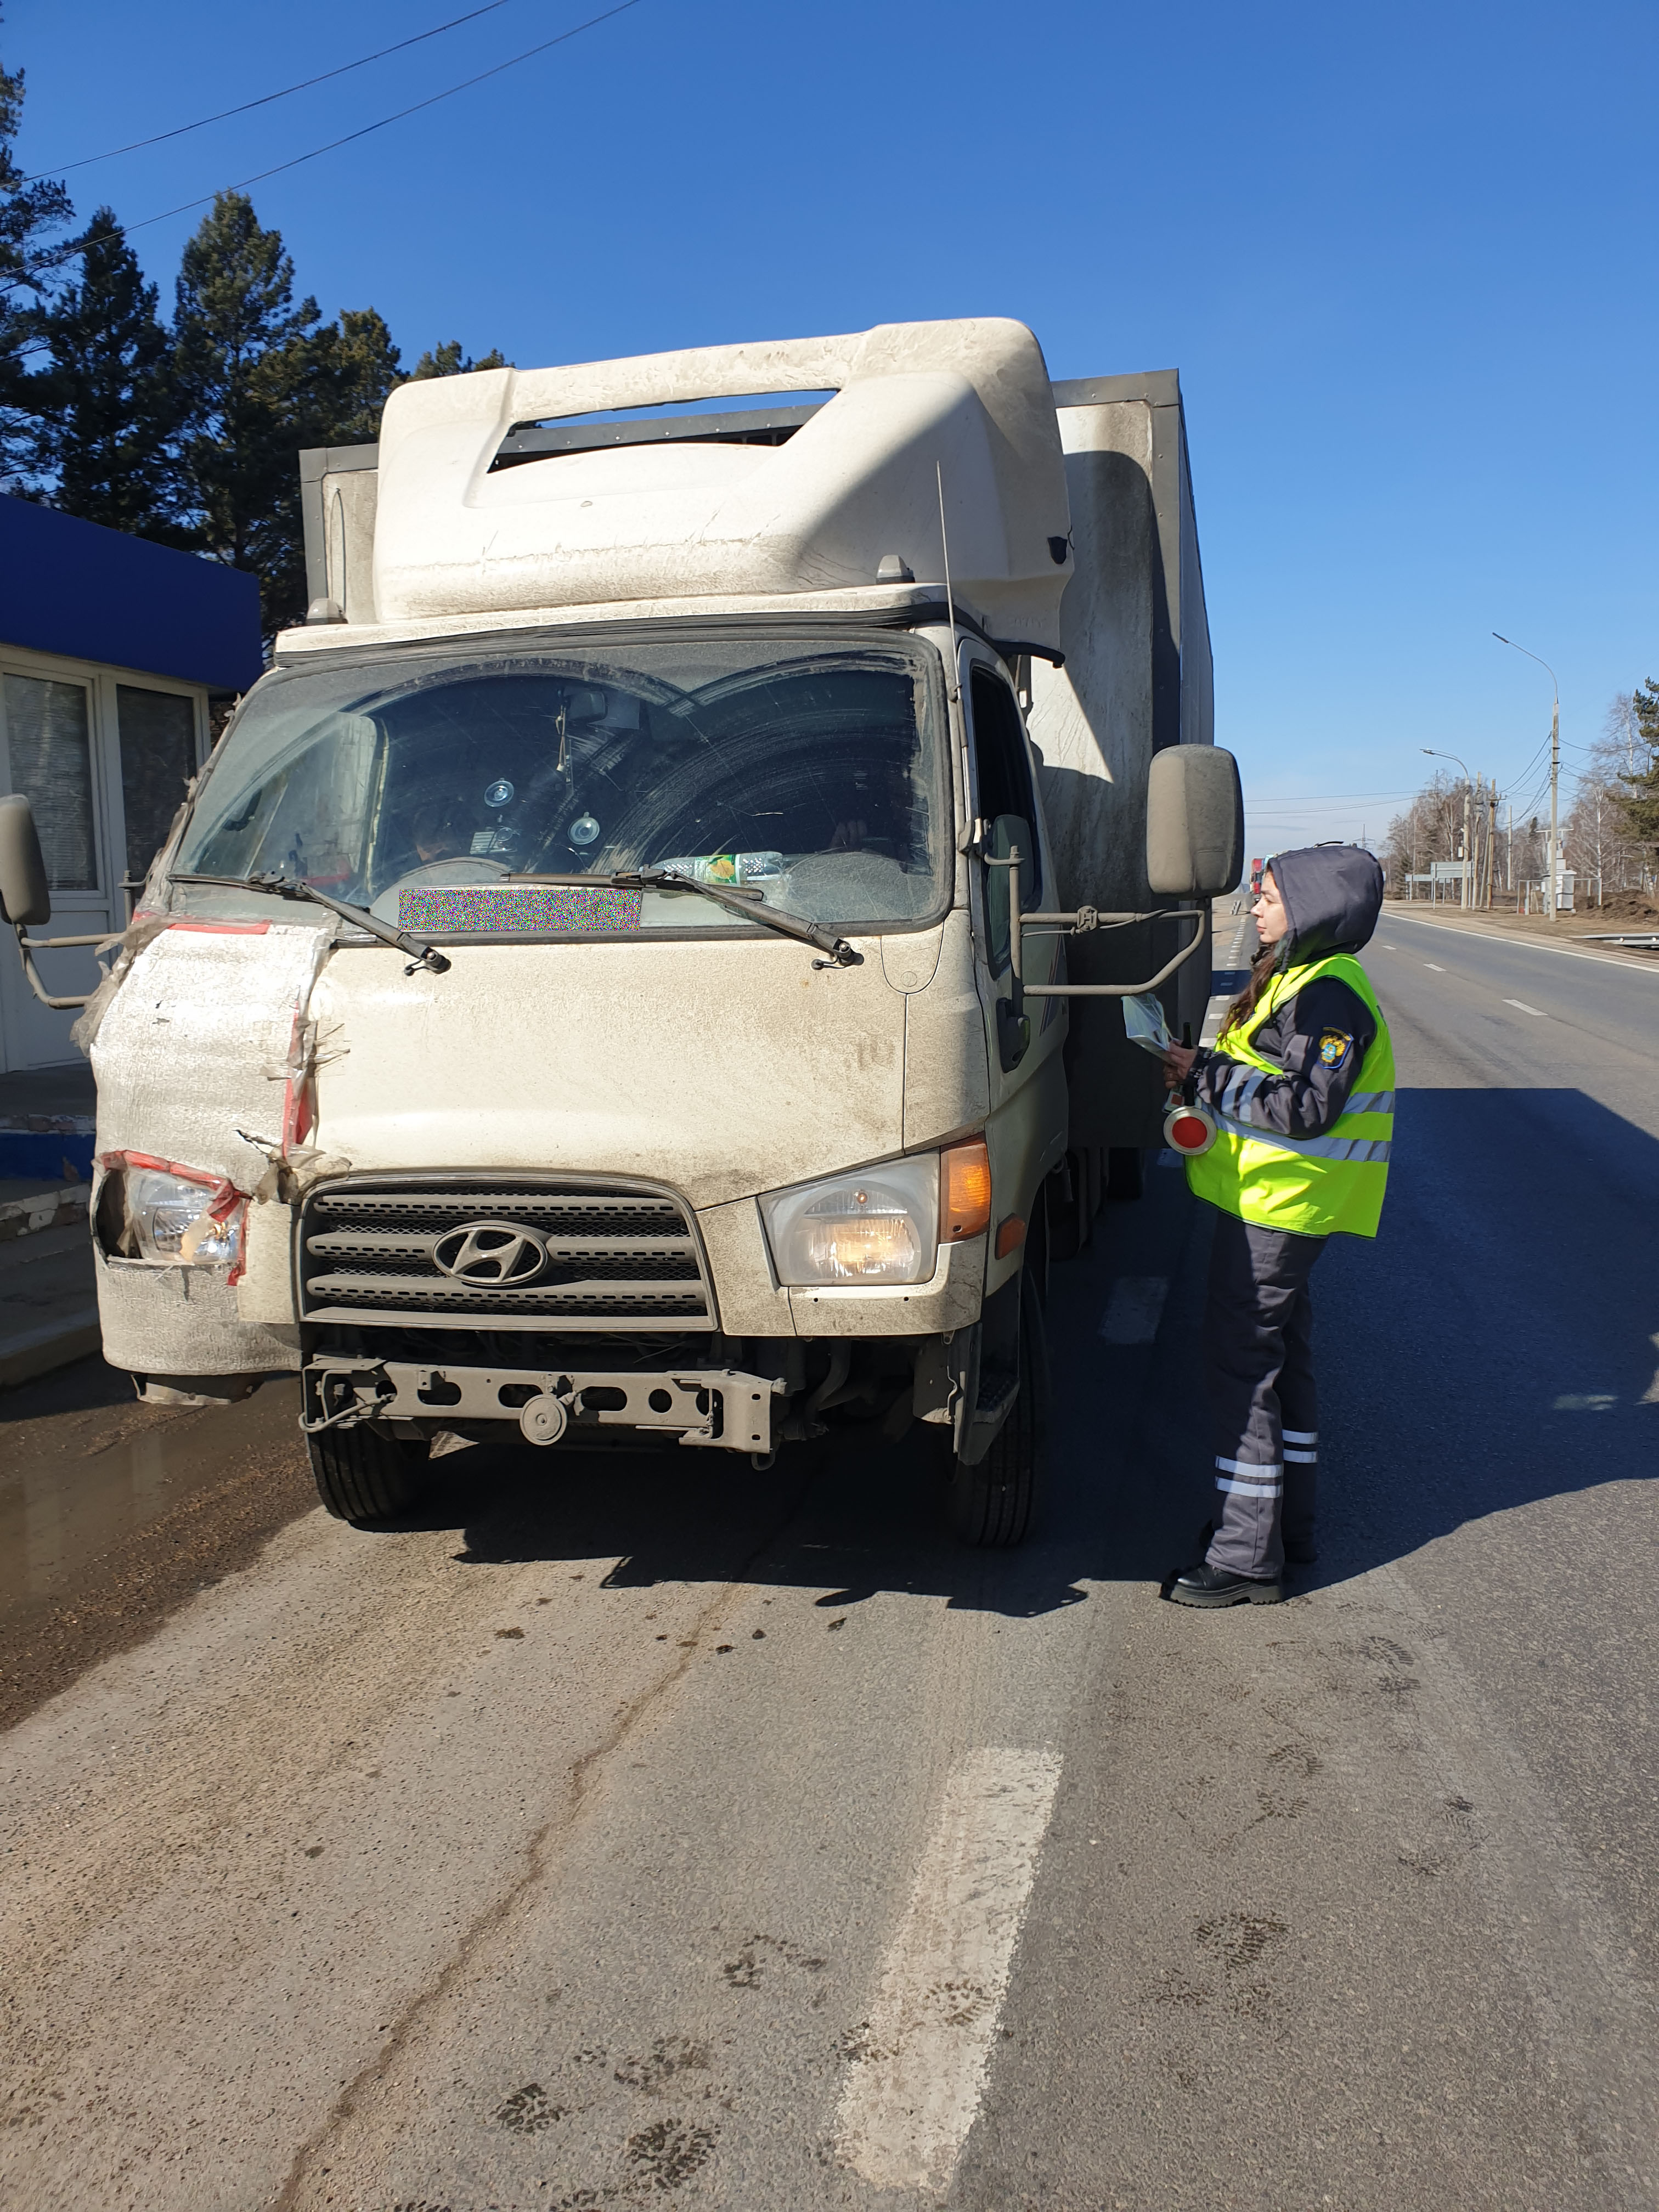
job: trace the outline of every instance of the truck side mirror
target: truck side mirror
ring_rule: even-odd
[[[13,925],[40,926],[50,921],[52,910],[47,875],[29,800],[25,794],[0,797],[0,915]]]
[[[1147,783],[1146,860],[1148,882],[1154,894],[1203,899],[1217,896],[1238,886],[1243,863],[1243,811],[1242,789],[1236,761],[1229,751],[1208,744],[1177,744],[1160,750],[1152,758]]]

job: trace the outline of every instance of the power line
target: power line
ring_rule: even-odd
[[[163,143],[290,96],[344,75],[441,34],[508,4],[508,0],[485,0],[485,3],[463,15],[370,54],[295,84],[200,119],[93,156],[83,157],[73,162],[50,167],[18,180],[20,185],[61,176],[82,167]]]
[[[640,0],[619,0],[619,4],[520,54],[412,105],[302,155],[151,216],[80,238],[32,265],[39,272],[109,239],[131,235],[133,232],[209,204],[225,192],[240,191],[351,143],[515,67],[640,4]]]

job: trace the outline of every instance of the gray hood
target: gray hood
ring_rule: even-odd
[[[1383,871],[1373,854],[1361,847],[1333,845],[1297,849],[1275,854],[1268,865],[1290,921],[1282,957],[1285,964],[1303,964],[1339,951],[1356,952],[1368,942],[1376,928],[1384,890]]]

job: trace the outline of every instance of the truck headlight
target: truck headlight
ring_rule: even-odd
[[[113,1170],[120,1177],[119,1204],[125,1249],[150,1263],[227,1269],[233,1276],[240,1270],[246,1200],[228,1182],[205,1176],[199,1180],[172,1170],[129,1164]]]
[[[828,1178],[762,1197],[760,1201],[777,1277],[785,1285],[911,1283],[928,1279],[934,1269],[939,1237],[939,1155],[932,1153]]]

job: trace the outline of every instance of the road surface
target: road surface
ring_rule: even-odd
[[[484,2212],[489,2208],[1207,2212],[1217,2207],[1629,2212],[1659,2203],[1659,1831],[1655,1730],[1659,1560],[1659,973],[1428,926],[1391,908],[1370,959],[1400,1057],[1399,1143],[1382,1237],[1333,1246],[1316,1273],[1327,1498],[1321,1559],[1284,1607],[1194,1614],[1158,1599],[1208,1508],[1195,1356],[1207,1222],[1168,1166],[1054,1280],[1056,1466],[1041,1533],[1009,1558],[952,1549],[913,1449],[787,1454],[767,1475],[696,1455],[586,1460],[479,1448],[456,1453],[420,1526],[356,1535],[305,1505],[284,1390],[222,1413],[155,1417],[72,1376],[7,1399],[8,1627],[16,1723],[3,1740],[0,2197],[18,2207]]]

